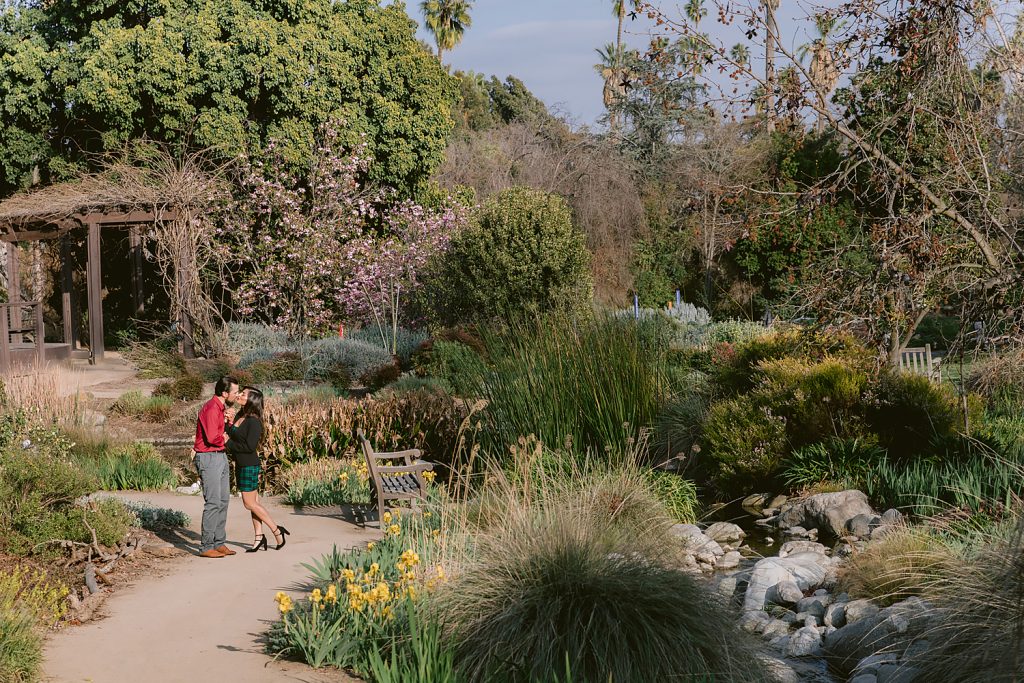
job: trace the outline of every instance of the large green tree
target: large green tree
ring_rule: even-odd
[[[62,177],[75,167],[87,164],[90,155],[118,148],[129,140],[145,137],[185,147],[215,147],[227,158],[274,140],[283,156],[297,164],[309,160],[315,133],[326,121],[344,120],[343,141],[351,146],[363,141],[376,160],[370,179],[410,193],[423,184],[442,158],[458,87],[415,37],[415,25],[400,2],[384,6],[377,0],[267,0],[257,3],[234,0],[84,0],[80,2],[14,4],[0,11],[0,195],[22,186],[37,168],[43,179]]]

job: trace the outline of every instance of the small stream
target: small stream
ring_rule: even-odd
[[[743,508],[738,500],[714,509],[703,521],[707,524],[718,522],[730,522],[740,527],[747,534],[742,543],[751,551],[743,550],[744,559],[737,569],[721,572],[720,576],[744,575],[759,559],[776,556],[786,539],[782,535],[776,527],[757,525],[756,521],[762,517]],[[813,657],[794,659],[783,658],[779,652],[769,649],[773,655],[781,658],[795,670],[801,682],[812,683],[840,683],[838,679],[831,674],[824,659]]]

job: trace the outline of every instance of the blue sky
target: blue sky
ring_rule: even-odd
[[[445,62],[455,69],[477,71],[503,79],[510,74],[521,78],[530,90],[553,108],[578,124],[593,124],[603,112],[601,97],[602,83],[592,66],[598,61],[595,49],[615,40],[617,21],[612,13],[611,0],[476,0],[471,13],[473,23],[462,42],[454,51],[445,54]],[[783,3],[780,19],[780,31],[785,41],[795,45],[809,40],[805,23],[797,24],[793,17],[805,11],[793,2]],[[646,48],[650,23],[646,18],[631,22],[627,15],[623,39],[632,47]],[[408,13],[422,24],[418,0],[406,0]],[[710,15],[705,28],[715,34],[722,30]],[[429,34],[420,27],[420,37],[433,44]],[[668,11],[674,11],[675,3],[666,2],[661,5]],[[714,11],[709,1],[708,10]]]

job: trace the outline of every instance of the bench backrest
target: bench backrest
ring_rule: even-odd
[[[899,368],[904,371],[922,375],[932,378],[935,376],[935,365],[933,356],[931,350],[930,344],[927,344],[923,347],[910,347],[906,348],[900,353],[899,360]]]

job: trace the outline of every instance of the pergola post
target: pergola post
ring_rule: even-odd
[[[73,351],[77,346],[77,337],[78,333],[77,320],[77,301],[73,302],[74,292],[70,245],[69,239],[65,236],[60,239],[61,261],[61,299],[63,330],[63,340]]]
[[[133,224],[129,229],[129,241],[132,263],[132,275],[133,297],[135,315],[141,315],[144,311],[143,270],[143,260],[142,243],[139,226]]]
[[[8,243],[7,256],[7,263],[8,303],[16,303],[21,301],[19,249],[16,241]],[[21,309],[12,305],[6,309],[8,329],[21,327],[20,314]]]
[[[87,250],[88,254],[87,267],[87,279],[90,349],[90,362],[94,364],[103,360],[104,352],[103,329],[102,292],[100,238],[100,225],[96,223],[88,223],[88,229]]]

